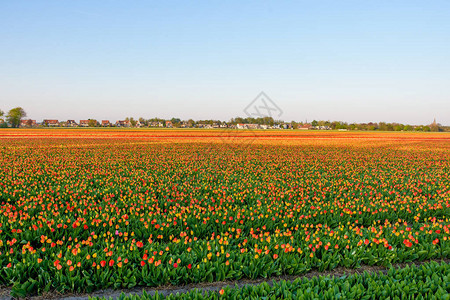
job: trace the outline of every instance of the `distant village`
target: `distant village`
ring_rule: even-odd
[[[406,125],[398,123],[389,123],[383,122],[375,123],[371,122],[367,123],[348,123],[340,121],[330,121],[316,120],[303,122],[276,120],[269,116],[254,118],[250,117],[244,118],[240,117],[232,118],[228,122],[217,120],[182,120],[179,118],[173,118],[169,120],[158,118],[146,119],[141,117],[137,119],[130,117],[112,122],[109,120],[86,119],[77,121],[69,119],[65,121],[61,121],[57,119],[45,119],[41,122],[31,119],[26,119],[27,114],[22,107],[16,107],[9,110],[7,114],[0,109],[0,128],[44,128],[59,127],[72,128],[79,127],[83,128],[92,127],[102,127],[106,128],[110,127],[123,128],[186,128],[215,129],[226,128],[247,130],[262,129],[260,130],[279,129],[316,130],[338,130],[342,131],[353,130],[363,130],[372,131],[376,130],[385,131],[422,131],[427,132],[450,131],[450,126],[443,126],[436,122],[436,118],[430,125]]]
[[[224,128],[247,129],[290,129],[294,126],[290,123],[276,123],[270,125],[266,124],[239,123],[235,123],[219,121],[195,121],[161,120],[156,121],[136,120],[132,118],[127,118],[127,119],[114,122],[107,120],[98,121],[94,119],[82,120],[77,121],[75,120],[60,121],[55,119],[45,119],[39,123],[34,120],[29,119],[27,120],[21,120],[20,127],[110,127],[133,128],[141,128],[145,127],[156,128],[201,128],[205,129]],[[328,126],[317,126],[317,130],[320,127],[325,127],[321,129],[328,129]],[[305,126],[305,129],[309,129],[313,126]]]
[[[361,130],[402,131],[447,131],[448,128],[440,125],[434,120],[430,125],[405,125],[397,123],[386,123],[382,122],[378,123],[353,123],[349,124],[345,122],[333,121],[328,121],[296,122],[294,121],[290,122],[278,121],[269,117],[261,118],[234,118],[227,122],[218,120],[182,120],[175,118],[168,120],[156,118],[150,119],[141,118],[137,119],[130,117],[123,120],[119,120],[112,122],[109,120],[103,120],[99,121],[94,119],[61,121],[56,119],[44,119],[41,123],[31,119],[21,119],[19,127],[26,128],[53,127],[106,127],[129,128],[194,128],[213,129],[220,128],[243,129],[286,129],[309,130],[339,130],[343,131],[350,130]]]

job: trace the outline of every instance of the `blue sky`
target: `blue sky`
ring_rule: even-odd
[[[340,120],[349,122],[392,121],[413,124],[428,124],[435,118],[442,124],[450,125],[450,1],[171,1],[0,1],[0,109],[6,110],[21,105],[32,119],[55,118],[62,120],[94,118],[116,120],[129,116],[149,118],[154,117],[208,119],[212,118],[226,120],[236,116],[245,116],[243,109],[263,90],[283,111],[282,119],[299,121],[307,119]]]

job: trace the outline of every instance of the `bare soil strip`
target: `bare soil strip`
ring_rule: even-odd
[[[357,274],[361,274],[365,272],[379,272],[386,273],[390,269],[382,266],[363,266],[357,269],[352,269],[341,267],[336,268],[330,271],[321,272],[314,270],[302,275],[287,275],[268,278],[263,278],[254,280],[244,279],[237,281],[227,281],[208,283],[199,283],[180,286],[176,286],[168,285],[155,288],[151,288],[143,286],[130,289],[123,289],[115,290],[111,289],[101,290],[87,294],[61,294],[57,292],[46,293],[45,295],[28,297],[27,299],[33,300],[52,299],[77,300],[86,300],[90,297],[104,297],[113,299],[117,299],[123,293],[127,295],[142,295],[143,291],[150,295],[154,295],[156,291],[160,294],[166,296],[171,294],[186,293],[195,289],[201,290],[205,292],[210,291],[217,291],[228,286],[232,288],[257,285],[266,282],[271,286],[276,282],[283,280],[292,281],[298,278],[311,278],[317,276],[331,276],[340,277],[346,275]],[[413,265],[419,266],[432,261],[450,263],[450,258],[394,264],[393,268],[402,268]],[[13,299],[10,295],[11,288],[0,288],[0,300]]]

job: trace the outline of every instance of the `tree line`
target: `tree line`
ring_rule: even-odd
[[[155,124],[162,124],[162,127],[166,127],[168,121],[172,125],[170,126],[175,128],[184,127],[198,127],[201,125],[222,125],[231,126],[239,124],[251,124],[266,125],[270,126],[288,124],[294,129],[299,128],[307,124],[311,125],[312,129],[350,130],[383,131],[421,131],[428,132],[449,131],[450,128],[434,122],[428,125],[418,125],[414,126],[406,124],[381,122],[377,123],[370,122],[368,123],[350,123],[339,121],[334,121],[314,120],[310,123],[306,122],[295,122],[297,121],[286,122],[282,120],[276,120],[271,117],[251,118],[236,117],[227,122],[219,120],[208,119],[206,120],[182,120],[179,118],[164,119],[160,118],[154,118],[146,119],[141,117],[137,119],[128,116],[125,121],[129,122],[134,128],[138,123],[142,126],[152,127]],[[22,107],[16,107],[9,110],[7,114],[0,109],[0,128],[10,127],[15,128],[20,127],[22,119],[28,116]],[[95,127],[101,125],[95,120],[89,118],[89,127]]]
[[[315,120],[311,122],[312,127],[317,127],[326,126],[331,128],[329,129],[337,130],[341,129],[348,130],[376,131],[418,131],[431,132],[446,131],[447,128],[438,123],[434,122],[428,125],[412,125],[397,123],[391,123],[383,122],[375,123],[371,122],[367,123],[349,123],[338,121],[319,121]],[[305,123],[299,123],[302,125]]]
[[[18,128],[20,125],[22,119],[27,116],[27,115],[24,109],[20,107],[15,107],[17,108],[12,108],[6,115],[6,123],[3,117],[6,114],[0,108],[0,128],[4,128],[8,127],[8,125],[14,128]]]

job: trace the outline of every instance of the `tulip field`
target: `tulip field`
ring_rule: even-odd
[[[10,288],[12,296],[25,296],[57,291],[61,293],[86,293],[105,288],[126,289],[138,286],[153,287],[196,283],[268,278],[284,275],[302,275],[312,270],[320,272],[340,267],[353,268],[376,265],[389,267],[394,263],[450,259],[450,135],[445,133],[387,133],[270,131],[236,132],[206,130],[28,129],[0,130],[0,285]],[[448,276],[448,263],[432,266]],[[450,286],[444,284],[444,291],[450,292]],[[312,284],[299,281],[288,284]]]
[[[311,279],[299,278],[293,281],[282,280],[271,285],[265,282],[255,286],[248,285],[234,288],[226,287],[216,291],[204,291],[197,289],[184,293],[172,294],[165,296],[157,292],[152,295],[144,291],[141,296],[120,294],[118,300],[187,300],[191,299],[212,300],[220,298],[227,299],[268,299],[272,300],[281,299],[432,299],[436,300],[449,299],[450,279],[450,268],[449,264],[433,262],[420,267],[415,266],[396,269],[392,268],[386,273],[366,273],[340,277],[320,276]],[[105,300],[111,298],[101,297],[93,298],[93,300]]]

